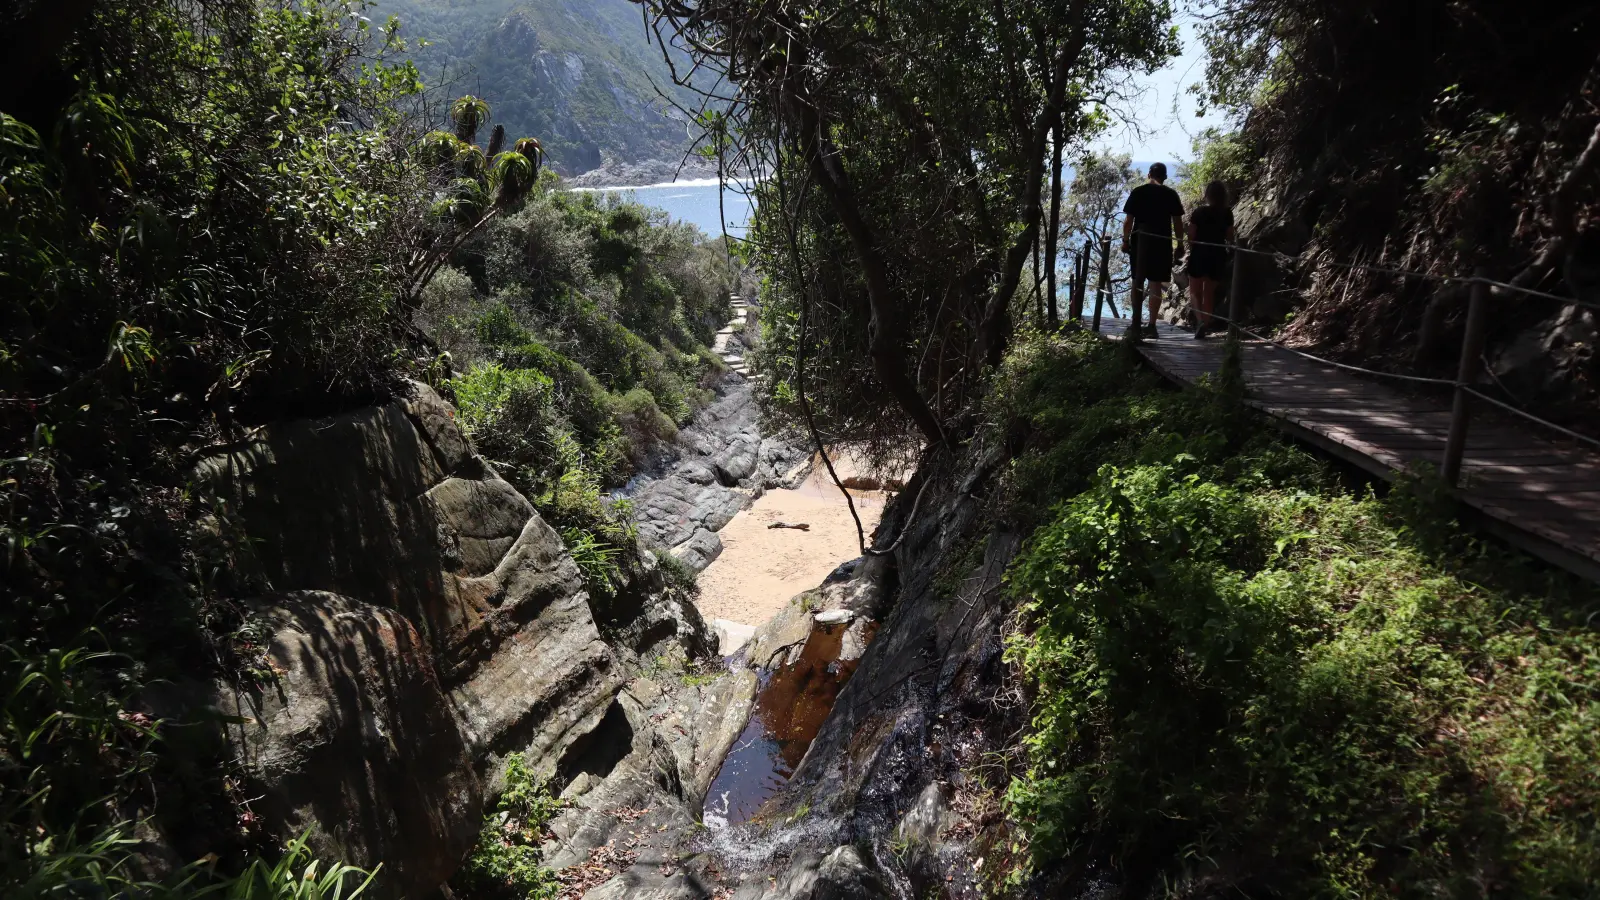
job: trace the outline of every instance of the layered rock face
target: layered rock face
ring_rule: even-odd
[[[274,424],[248,446],[202,461],[195,480],[217,513],[216,527],[244,534],[250,559],[275,591],[253,603],[272,631],[270,654],[280,678],[255,693],[220,689],[215,705],[243,722],[229,735],[268,822],[286,835],[311,828],[316,851],[363,867],[385,863],[378,896],[419,896],[441,885],[467,853],[481,825],[484,791],[505,754],[523,752],[535,773],[549,777],[584,753],[613,709],[625,679],[618,654],[632,655],[646,643],[675,637],[691,654],[711,645],[693,607],[662,598],[660,573],[647,566],[616,602],[597,612],[624,636],[615,648],[603,639],[579,571],[558,535],[517,491],[472,453],[448,406],[425,386],[413,385],[410,398],[329,418]]]

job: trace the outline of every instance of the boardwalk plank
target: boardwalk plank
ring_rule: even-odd
[[[1296,434],[1389,477],[1414,462],[1436,463],[1442,454],[1450,419],[1450,391],[1366,377],[1301,357],[1274,345],[1249,340],[1240,346],[1248,403]],[[1483,515],[1490,529],[1536,554],[1592,578],[1600,578],[1600,455],[1568,440],[1546,440],[1532,424],[1496,419],[1476,412],[1468,434],[1460,499]],[[1224,343],[1219,339],[1193,341],[1185,331],[1161,324],[1159,340],[1140,342],[1140,353],[1160,374],[1189,386],[1220,368]],[[1100,336],[1119,341],[1129,322],[1106,319]]]

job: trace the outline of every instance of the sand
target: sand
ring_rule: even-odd
[[[861,555],[856,530],[842,493],[819,465],[810,477],[795,490],[769,490],[749,508],[740,512],[719,533],[725,550],[698,578],[701,594],[698,606],[706,621],[719,618],[755,626],[763,624],[798,594],[816,587],[840,564]],[[890,495],[876,491],[850,491],[869,541]],[[771,523],[810,524],[809,531],[768,528]]]

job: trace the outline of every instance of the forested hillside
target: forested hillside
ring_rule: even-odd
[[[570,175],[598,168],[604,159],[678,161],[689,145],[689,122],[656,92],[658,85],[670,99],[689,105],[690,95],[675,85],[659,48],[647,42],[647,32],[638,6],[625,0],[382,0],[373,12],[399,14],[410,36],[426,40],[427,46],[413,46],[412,55],[427,85],[481,95],[494,106],[496,121],[513,133],[540,135],[556,171]]]

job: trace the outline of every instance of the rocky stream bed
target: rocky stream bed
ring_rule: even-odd
[[[176,721],[208,708],[219,720],[253,814],[276,836],[310,833],[316,853],[360,866],[385,865],[373,898],[448,898],[444,884],[471,848],[513,752],[563,800],[543,850],[569,898],[764,898],[918,896],[935,883],[944,896],[969,896],[979,874],[970,860],[983,830],[967,768],[981,750],[999,658],[998,615],[987,603],[1012,545],[991,540],[982,565],[951,602],[930,586],[948,549],[974,531],[980,478],[938,480],[896,555],[850,561],[757,627],[715,632],[670,586],[650,552],[610,599],[591,596],[559,536],[521,495],[472,450],[446,403],[419,383],[403,399],[329,418],[283,422],[198,464],[195,479],[218,513],[212,525],[218,541],[242,546],[274,589],[251,604],[270,630],[266,650],[277,680],[256,690],[217,684],[173,685],[150,702]],[[738,320],[719,335],[717,350],[731,363],[714,402],[630,488],[643,545],[699,570],[718,556],[718,530],[764,492],[804,478],[809,453],[782,439],[761,433]],[[908,528],[891,503],[883,528]]]

